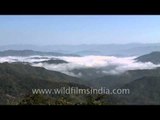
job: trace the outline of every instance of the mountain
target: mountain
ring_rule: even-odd
[[[27,64],[19,63],[0,63],[0,74],[1,76],[5,76],[6,73],[7,75],[11,73],[13,75],[18,76],[20,75],[22,77],[26,76],[27,78],[27,75],[34,77],[35,76],[36,78],[43,79],[53,82],[67,82],[67,83],[71,82],[76,83],[82,82],[84,81],[75,77],[72,77],[62,73],[55,71],[51,71],[44,69],[46,68],[38,67],[33,67]]]
[[[34,89],[51,89],[65,87],[71,87],[88,88],[87,86],[83,85],[83,80],[73,77],[71,77],[61,73],[53,71],[49,71],[43,68],[35,67],[29,66],[31,65],[26,65],[18,63],[1,63],[0,66],[0,104],[8,104],[8,101],[18,101],[18,100],[23,98],[26,94],[31,93],[31,90]],[[81,99],[81,101],[83,97],[81,95],[81,98],[78,97],[77,99]],[[70,98],[68,95],[68,99]]]
[[[160,53],[158,50],[157,52],[153,52],[149,54],[143,55],[135,59],[138,61],[143,62],[151,62],[155,64],[159,64],[160,62]]]
[[[133,81],[123,86],[122,88],[128,89],[130,90],[130,94],[124,95],[114,95],[111,100],[112,102],[112,103],[116,104],[131,105],[159,105],[160,103],[160,77],[150,76],[146,77],[143,77],[139,79]]]
[[[63,60],[57,59],[49,59],[51,60],[47,60],[38,62],[33,62],[36,63],[43,63],[54,64],[58,64],[67,63],[69,63]]]
[[[145,77],[151,76],[160,77],[160,68],[155,68],[157,69],[139,70],[130,70],[125,72],[125,73],[114,75],[106,75],[102,77],[94,78],[96,79],[89,80],[91,86],[96,87],[100,87],[115,88],[119,88],[126,84],[127,84],[137,79],[139,79]]]
[[[103,55],[103,53],[102,52],[97,50],[98,51],[92,50],[84,50],[86,51],[81,51],[75,52],[75,54],[82,55]]]
[[[2,51],[0,52],[0,56],[4,56],[2,57],[7,56],[31,56],[35,55],[48,56],[76,56],[78,55],[71,54],[67,54],[52,52],[44,52],[29,50],[5,50],[7,51]]]
[[[0,46],[0,50],[6,50],[10,49],[15,50],[23,50],[28,49],[36,51],[47,51],[45,52],[51,51],[66,54],[86,55],[103,55],[120,56],[138,56],[142,55],[147,54],[153,51],[160,51],[160,44],[158,43],[150,43],[146,44],[138,43],[131,43],[127,44],[89,44],[71,45],[49,45],[45,46],[31,45],[12,45]]]

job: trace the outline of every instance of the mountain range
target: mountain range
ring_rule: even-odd
[[[77,78],[65,75],[65,74],[54,71],[49,71],[43,68],[35,67],[29,66],[31,65],[26,65],[19,63],[1,63],[0,66],[0,104],[8,104],[8,102],[14,101],[18,102],[21,99],[26,95],[30,93],[31,94],[32,89],[51,89],[65,87],[70,87],[89,88],[81,83],[84,81]],[[78,97],[77,97],[77,99],[83,99]]]
[[[43,51],[47,52],[51,51],[65,54],[82,55],[102,55],[119,56],[138,56],[142,55],[147,54],[153,51],[160,51],[160,43],[150,43],[144,44],[146,43],[129,43],[127,44],[89,44],[71,45],[49,45],[45,46],[29,45],[6,45],[0,46],[0,51],[9,50],[25,50],[27,49],[37,51]]]
[[[6,51],[2,51],[0,52],[0,56],[32,56],[36,55],[45,56],[77,56],[79,55],[70,54],[66,54],[54,52],[43,52],[31,50],[4,50]]]
[[[81,95],[55,96],[57,95],[49,96],[35,96],[31,95],[26,97],[27,94],[31,94],[31,89],[58,88],[66,86],[67,87],[69,86],[83,88],[97,88],[104,87],[112,89],[115,88],[123,88],[130,89],[130,95],[104,95],[105,97],[102,102],[98,102],[98,104],[118,104],[127,105],[131,104],[136,105],[140,105],[144,104],[146,105],[153,104],[151,105],[160,104],[160,90],[159,92],[160,84],[160,68],[158,67],[153,69],[131,70],[126,71],[120,74],[109,74],[105,75],[97,74],[89,76],[90,73],[95,73],[95,69],[89,68],[91,69],[80,69],[81,72],[86,74],[85,77],[79,77],[81,78],[74,77],[55,71],[51,71],[41,67],[34,67],[29,65],[22,62],[17,62],[9,63],[5,62],[0,64],[0,104],[25,104],[29,103],[36,99],[36,100],[40,98],[45,101],[47,100],[50,101],[54,101],[58,99],[64,98],[68,101],[64,103],[64,99],[62,100],[64,104],[68,104],[68,102],[72,104],[94,104],[96,100],[95,98],[96,94],[89,97],[85,95]],[[28,50],[22,51],[16,51],[7,51],[1,52],[0,56],[3,58],[3,56],[18,56],[39,55],[52,55],[53,53],[33,51]],[[156,51],[145,55],[140,56],[134,59],[140,62],[150,62],[154,64],[159,64],[160,52]],[[50,59],[52,60],[45,60],[41,62],[50,64],[56,64],[67,63],[66,61],[60,60],[56,60]],[[79,70],[76,70],[74,72],[78,74]]]

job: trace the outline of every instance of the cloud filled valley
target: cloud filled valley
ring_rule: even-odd
[[[95,56],[91,55],[89,56],[74,57],[72,56],[32,56],[22,57],[12,56],[0,57],[0,63],[9,62],[7,63],[20,62],[27,63],[33,66],[38,67],[42,67],[46,69],[60,72],[64,73],[68,75],[79,77],[83,76],[84,73],[80,71],[86,70],[95,70],[96,74],[119,74],[129,70],[136,70],[149,69],[153,69],[159,67],[160,67],[160,64],[154,64],[150,62],[138,62],[138,61],[134,59],[138,57],[135,56],[131,57],[125,57],[105,56]],[[51,62],[48,61],[53,61]],[[79,71],[77,72],[74,71]]]

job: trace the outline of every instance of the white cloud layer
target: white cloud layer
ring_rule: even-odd
[[[146,69],[153,69],[157,67],[160,67],[160,65],[156,65],[150,62],[144,62],[146,63],[138,62],[133,58],[137,58],[135,57],[123,57],[105,56],[90,56],[76,57],[62,56],[64,57],[50,56],[39,56],[21,57],[15,57],[10,56],[6,57],[0,57],[0,63],[7,62],[11,63],[14,62],[27,62],[31,64],[32,66],[43,67],[49,70],[57,71],[73,76],[81,76],[82,74],[80,73],[76,75],[72,72],[75,69],[95,68],[101,69],[102,68],[103,68],[101,72],[105,74],[117,74],[122,73],[129,70]],[[42,61],[50,60],[51,59],[60,59],[68,62],[69,63],[55,64],[42,63]],[[33,63],[35,62],[40,62],[38,63]]]

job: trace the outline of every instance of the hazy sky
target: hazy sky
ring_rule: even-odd
[[[99,15],[95,16],[88,15],[84,16],[57,16],[53,15],[47,16],[4,16],[0,15],[0,45],[15,44],[30,44],[43,45],[66,44],[102,44],[119,43],[123,44],[124,43],[135,43],[139,42],[144,43],[155,43],[160,42],[160,16],[143,16],[139,15],[135,16],[130,16],[126,15],[120,16]]]

